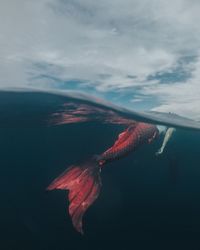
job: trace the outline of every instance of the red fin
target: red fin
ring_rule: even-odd
[[[80,166],[73,166],[68,169],[60,176],[53,181],[47,189],[49,190],[58,189],[62,189],[69,190],[68,198],[69,200],[69,213],[72,219],[73,226],[75,227],[78,232],[83,233],[82,224],[82,218],[84,214],[91,204],[95,201],[99,194],[101,186],[101,181],[99,171],[100,173],[100,168],[95,160],[92,160]]]

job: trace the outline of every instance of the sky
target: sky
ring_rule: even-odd
[[[131,109],[139,109],[172,112],[192,118],[200,121],[200,31],[199,27],[200,19],[200,0],[175,0],[171,1],[161,0],[103,0],[99,1],[89,0],[8,0],[0,2],[0,88],[24,87],[45,88],[43,89],[79,90],[108,100]]]

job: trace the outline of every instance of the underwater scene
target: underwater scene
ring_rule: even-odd
[[[73,95],[66,96],[58,93],[47,93],[38,91],[0,91],[0,153],[1,203],[0,210],[1,232],[1,249],[52,249],[56,250],[75,249],[200,249],[200,132],[196,124],[192,128],[188,125],[187,120],[180,125],[176,119],[167,119],[163,123],[163,118],[147,117],[143,114],[131,113],[125,110],[113,106],[100,100],[91,100],[86,97]],[[160,132],[160,125],[174,129]],[[161,148],[168,132],[169,137],[161,153]]]

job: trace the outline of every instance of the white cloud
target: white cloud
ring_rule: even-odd
[[[125,88],[132,88],[134,93],[134,87],[140,88],[139,92],[143,95],[148,95],[156,98],[158,105],[156,109],[175,112],[195,117],[200,111],[198,98],[200,90],[199,82],[200,78],[199,68],[199,60],[183,61],[182,71],[191,71],[191,76],[181,82],[174,80],[169,86],[168,82],[160,84],[160,79],[155,76],[173,72],[182,59],[188,57],[193,58],[198,57],[197,51],[200,51],[200,33],[199,29],[200,17],[200,2],[196,0],[175,0],[169,4],[169,1],[161,0],[104,0],[100,1],[86,0],[67,0],[34,0],[25,0],[13,1],[9,0],[0,2],[0,86],[20,86],[29,85],[49,87],[59,87],[59,82],[69,81],[73,79],[80,80],[86,85],[92,85],[99,91],[116,90],[121,91]]]
[[[197,61],[191,65],[191,77],[187,81],[179,83],[169,84],[158,84],[144,87],[143,91],[142,89],[143,94],[156,96],[160,101],[160,105],[152,110],[178,113],[182,115],[186,115],[189,117],[196,119],[200,121],[200,56]]]

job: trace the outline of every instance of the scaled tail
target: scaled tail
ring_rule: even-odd
[[[69,213],[72,219],[73,225],[77,231],[83,234],[82,223],[82,217],[86,211],[90,206],[97,198],[100,192],[101,184],[100,172],[100,168],[96,159],[91,159],[91,160],[79,166],[74,165],[70,167],[65,171],[48,186],[47,190],[60,189],[69,190],[68,198],[69,200]]]

